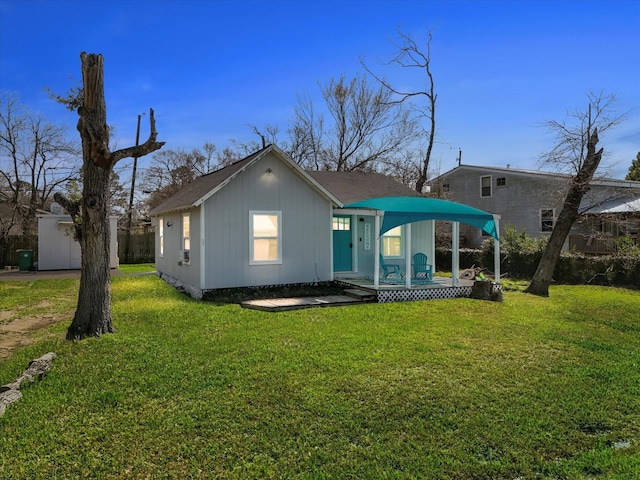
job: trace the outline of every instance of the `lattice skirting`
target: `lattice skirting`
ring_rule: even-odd
[[[382,303],[406,301],[431,300],[468,297],[471,293],[472,286],[452,286],[450,287],[422,289],[400,290],[382,290],[377,292],[377,299],[378,303]],[[502,290],[502,286],[494,283],[493,288],[494,292]]]
[[[468,297],[471,292],[471,286],[460,286],[456,287],[452,287],[425,289],[401,290],[378,291],[378,303],[425,300],[446,299],[451,298]]]

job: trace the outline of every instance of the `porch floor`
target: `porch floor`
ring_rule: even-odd
[[[351,285],[355,287],[376,291],[403,290],[407,290],[405,278],[396,280],[393,279],[381,280],[377,289],[374,286],[373,278],[358,278],[336,277],[334,281],[344,284]],[[428,283],[420,283],[412,284],[409,289],[413,290],[432,289],[451,288],[453,286],[451,277],[446,277],[434,276],[432,280]],[[473,280],[459,279],[457,287],[471,287],[474,282]]]
[[[336,278],[335,281],[346,286],[354,287],[375,293],[377,302],[382,303],[404,301],[431,300],[440,299],[469,297],[474,282],[470,280],[458,279],[458,285],[454,286],[451,277],[442,277],[434,276],[431,282],[412,285],[407,288],[405,279],[398,279],[396,283],[391,278],[386,280],[375,287],[371,278]],[[493,288],[500,288],[498,285]]]

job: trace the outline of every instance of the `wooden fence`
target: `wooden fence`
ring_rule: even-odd
[[[130,242],[128,256],[126,246],[127,237],[125,233],[118,233],[118,249],[119,263],[124,264],[128,264],[151,263],[155,262],[155,233],[131,235],[129,240]]]
[[[131,235],[128,255],[126,255],[126,234],[118,234],[118,251],[119,263],[125,264],[130,263],[151,263],[155,262],[155,236],[153,233],[136,235]],[[18,260],[17,250],[24,249],[33,250],[33,259],[37,262],[38,254],[38,237],[8,236],[0,238],[0,268],[7,266],[18,266]]]
[[[17,250],[25,249],[34,251],[34,260],[37,259],[37,246],[38,241],[37,237],[11,236],[0,237],[0,268],[7,266],[18,266],[18,257]]]

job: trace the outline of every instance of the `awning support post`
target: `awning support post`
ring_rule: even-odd
[[[500,252],[499,227],[499,223],[501,216],[497,214],[492,215],[495,223],[496,233],[498,237],[494,239],[494,268],[495,284],[501,284],[500,276],[501,274],[500,270],[501,262]]]
[[[452,286],[458,286],[459,260],[459,222],[454,221],[452,224],[452,274]]]

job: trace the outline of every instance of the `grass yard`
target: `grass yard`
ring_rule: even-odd
[[[152,276],[113,278],[113,315],[118,333],[76,343],[63,341],[66,321],[39,333],[37,343],[20,349],[0,365],[0,385],[14,380],[32,359],[52,350],[59,356],[47,378],[22,390],[24,397],[0,417],[0,479],[52,479],[91,478],[108,479],[259,478],[346,479],[534,479],[640,479],[640,291],[595,287],[554,286],[548,299],[525,295],[517,285],[506,291],[504,304],[463,299],[367,305],[294,311],[274,314],[194,301]],[[39,314],[45,296],[50,309],[72,313],[69,299],[77,293],[78,280],[0,282],[0,309],[16,316]]]

